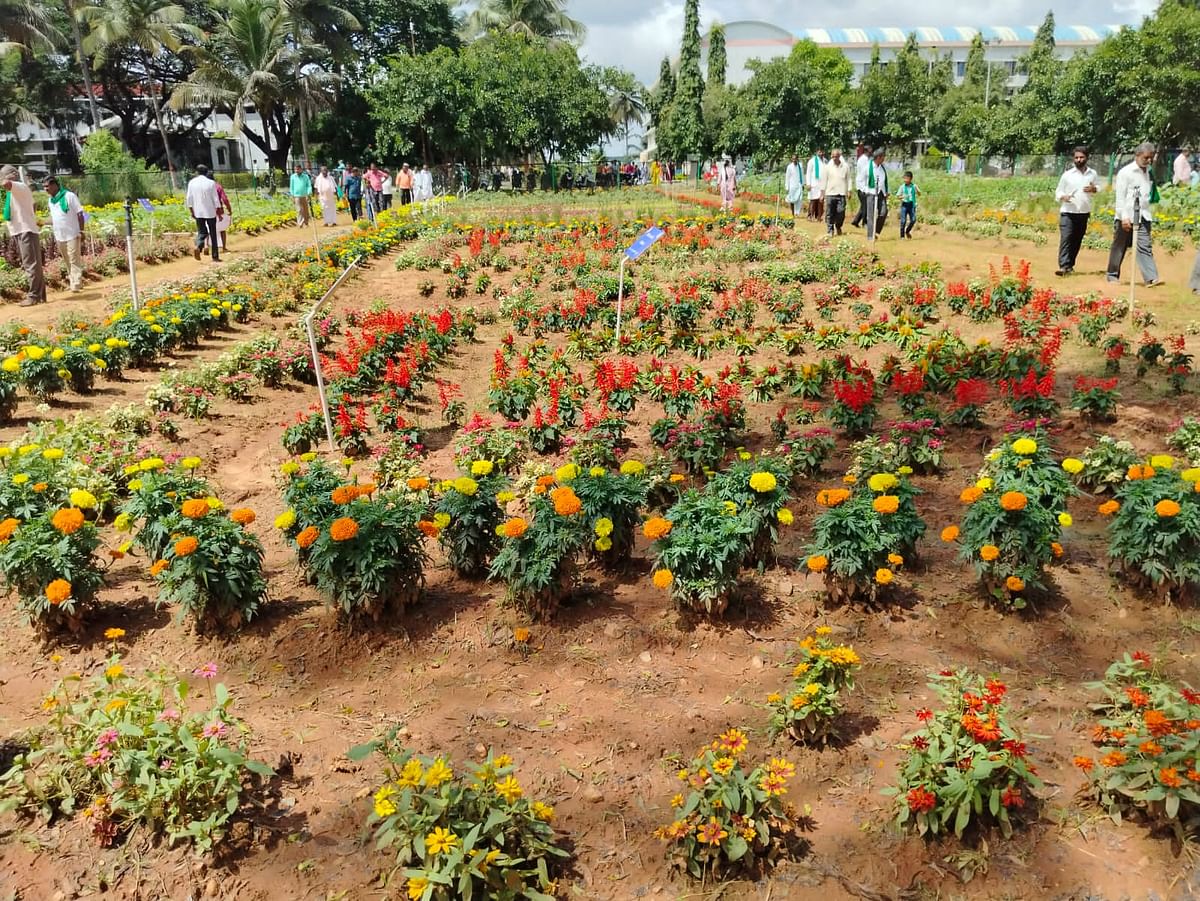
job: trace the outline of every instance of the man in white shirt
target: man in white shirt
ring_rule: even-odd
[[[1073,272],[1078,253],[1087,230],[1094,195],[1097,191],[1098,175],[1088,164],[1089,153],[1087,147],[1077,146],[1073,152],[1073,166],[1062,175],[1056,189],[1055,198],[1060,204],[1060,240],[1057,276],[1064,276]]]
[[[847,194],[851,191],[854,183],[854,169],[842,158],[841,149],[833,149],[831,153],[831,158],[823,167],[820,187],[825,204],[825,220],[827,228],[827,235],[833,235],[835,228],[837,235],[841,235],[845,219]]]
[[[825,151],[819,148],[807,164],[805,182],[809,192],[808,220],[813,221],[823,221],[824,215],[824,206],[821,188],[821,170],[826,161]]]
[[[803,206],[803,183],[801,169],[798,162],[798,155],[793,154],[785,172],[785,192],[794,220],[797,214],[797,205]]]
[[[1156,153],[1156,145],[1146,141],[1135,148],[1133,161],[1119,171],[1114,183],[1115,203],[1115,217],[1114,234],[1108,261],[1107,278],[1108,282],[1119,282],[1124,257],[1131,243],[1136,241],[1136,258],[1147,287],[1153,287],[1160,284],[1152,247],[1151,230],[1151,205],[1154,189],[1149,169]]]
[[[873,157],[868,165],[866,183],[860,190],[867,203],[863,221],[866,226],[868,239],[873,240],[883,229],[887,216],[888,179],[885,165],[885,151],[881,148],[874,151]]]
[[[196,168],[197,175],[190,180],[187,187],[185,204],[198,225],[194,248],[194,258],[200,260],[201,250],[206,240],[210,242],[212,260],[219,263],[219,239],[216,226],[219,203],[215,182],[208,177],[208,167],[199,164]]]
[[[19,180],[16,168],[5,164],[0,170],[0,186],[6,193],[3,208],[3,218],[7,224],[9,236],[17,248],[21,265],[26,274],[29,283],[25,299],[21,302],[20,306],[30,306],[47,301],[39,230],[30,188]]]
[[[1188,148],[1182,146],[1173,163],[1173,184],[1186,187],[1191,184],[1192,168],[1188,154]]]
[[[72,293],[80,292],[83,276],[82,253],[82,233],[85,222],[82,206],[76,194],[63,188],[55,175],[45,179],[44,185],[47,195],[53,234],[59,251],[67,262],[69,286]]]
[[[859,201],[859,208],[851,224],[856,227],[862,227],[866,221],[867,184],[872,164],[872,149],[868,144],[859,148],[860,152],[855,161],[855,186]]]
[[[417,201],[427,201],[433,199],[433,187],[432,176],[428,169],[427,165],[423,164],[421,168],[414,178],[414,199]]]

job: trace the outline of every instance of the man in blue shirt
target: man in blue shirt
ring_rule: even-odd
[[[308,225],[310,221],[310,197],[312,193],[312,181],[310,177],[304,170],[300,163],[296,163],[290,179],[290,194],[294,201],[297,213],[298,225],[302,227]]]

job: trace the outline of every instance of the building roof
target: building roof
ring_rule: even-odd
[[[1037,26],[946,26],[936,27],[918,26],[909,28],[891,27],[867,28],[818,28],[796,29],[791,32],[797,40],[810,40],[820,45],[841,46],[903,44],[911,33],[915,33],[920,44],[924,46],[939,45],[970,44],[977,32],[988,42],[995,44],[1031,44],[1037,32]],[[1055,41],[1062,44],[1094,44],[1119,31],[1125,26],[1111,25],[1059,25],[1055,27]]]

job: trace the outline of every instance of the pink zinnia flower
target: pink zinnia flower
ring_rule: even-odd
[[[212,679],[216,677],[218,671],[215,662],[208,662],[197,668],[193,671],[193,675],[208,679]]]

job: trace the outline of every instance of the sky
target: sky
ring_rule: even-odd
[[[1004,4],[969,4],[964,8],[979,10],[965,14],[962,0],[911,0],[898,11],[893,0],[846,0],[837,7],[803,3],[798,0],[700,0],[701,31],[705,31],[713,21],[760,20],[788,29],[831,27],[893,27],[910,28],[918,26],[1039,25],[1049,8],[1046,0],[1012,0]],[[588,32],[581,51],[588,62],[621,66],[634,72],[646,84],[654,83],[663,56],[677,54],[683,25],[683,0],[568,0],[568,12],[587,26]],[[1052,6],[1058,24],[1136,24],[1157,7],[1157,0],[1061,0]]]

